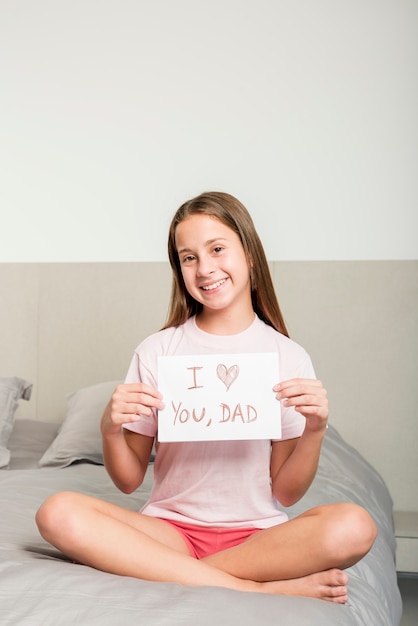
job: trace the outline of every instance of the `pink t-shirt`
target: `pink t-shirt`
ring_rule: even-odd
[[[154,467],[154,482],[150,498],[142,509],[144,514],[205,526],[267,528],[287,520],[287,515],[280,509],[271,491],[270,470],[271,440],[266,440],[193,442],[175,443],[157,443]],[[193,316],[183,325],[166,329],[149,336],[137,348],[128,371],[125,382],[129,383],[141,381],[158,389],[157,370],[157,360],[159,355],[175,355],[268,352],[277,351],[281,381],[297,377],[315,378],[314,370],[309,356],[303,348],[256,317],[250,327],[238,334],[226,336],[213,335],[200,330]],[[291,408],[281,407],[282,427],[282,439],[298,438],[304,430],[305,418]],[[157,410],[152,417],[140,416],[137,422],[124,424],[126,429],[156,438],[158,429]]]

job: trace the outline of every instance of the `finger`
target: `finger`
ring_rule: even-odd
[[[157,408],[161,408],[162,402],[162,395],[160,394],[157,396],[150,395],[147,393],[140,393],[132,394],[132,393],[127,396],[120,398],[119,402],[120,406],[129,407],[133,405],[149,406]]]
[[[297,385],[302,384],[311,384],[315,386],[322,386],[322,382],[318,379],[310,378],[295,378],[293,379],[283,380],[278,383],[279,388],[285,388],[289,386]]]
[[[117,386],[114,395],[120,396],[122,395],[129,394],[129,396],[132,394],[138,394],[143,393],[156,398],[161,398],[162,394],[156,388],[141,382],[137,383],[121,384]]]
[[[283,401],[283,404],[286,405],[286,401],[290,400],[298,402],[305,402],[308,404],[312,404],[321,403],[327,400],[327,393],[325,389],[317,387],[317,388],[310,386],[298,385],[279,392],[275,395],[277,399]]]
[[[322,397],[315,394],[301,394],[284,398],[282,402],[284,406],[304,406],[302,405],[311,406],[323,406],[327,403],[325,397]]]
[[[162,410],[165,406],[162,400],[157,400],[153,398],[144,398],[141,402],[129,403],[124,405],[121,412],[128,414],[144,415],[149,416],[151,415],[154,409]]]
[[[294,393],[305,388],[323,389],[322,381],[315,379],[297,379],[293,379],[282,381],[273,387],[274,391],[285,394]]]
[[[154,397],[144,393],[130,393],[128,394],[121,394],[121,397],[115,396],[112,398],[111,411],[112,420],[119,423],[123,423],[125,421],[136,421],[140,415],[150,417],[154,409],[160,409],[164,408],[164,404],[160,398]]]
[[[299,406],[295,406],[295,411],[299,413],[308,418],[315,417],[320,418],[321,421],[327,421],[328,417],[328,410],[324,407],[315,406],[309,405],[303,405]]]
[[[145,394],[139,394],[133,401],[117,403],[112,407],[115,413],[123,415],[142,415],[151,416],[153,409],[163,409],[165,405],[161,399],[152,397]]]

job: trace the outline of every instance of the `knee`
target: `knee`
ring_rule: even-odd
[[[349,505],[349,510],[347,514],[347,520],[346,524],[347,532],[351,532],[354,538],[364,554],[368,552],[372,546],[377,536],[377,527],[373,519],[366,509],[360,506],[352,504],[353,505]]]
[[[373,519],[366,509],[358,505],[350,503],[344,503],[336,505],[336,513],[338,518],[336,526],[333,527],[338,529],[336,536],[342,559],[346,558],[355,562],[369,552],[377,536],[377,527]]]
[[[35,519],[40,533],[46,540],[51,541],[57,534],[67,528],[75,509],[74,500],[78,495],[70,492],[61,492],[53,495],[46,499],[36,512]]]

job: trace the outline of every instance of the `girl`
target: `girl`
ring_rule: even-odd
[[[157,413],[164,406],[157,379],[157,357],[161,355],[278,351],[281,378],[271,391],[281,404],[282,438],[276,441],[244,441],[156,443],[153,490],[140,514],[76,492],[54,494],[40,507],[36,519],[42,536],[74,560],[108,572],[155,581],[171,581],[186,585],[220,586],[244,591],[311,596],[343,604],[347,601],[347,575],[343,570],[361,559],[371,547],[376,535],[376,525],[365,510],[353,504],[341,503],[316,507],[289,521],[279,507],[292,505],[305,494],[315,475],[328,417],[327,393],[315,374],[308,354],[289,338],[274,291],[266,256],[248,211],[235,197],[221,192],[203,193],[178,208],[169,230],[168,251],[173,274],[173,283],[168,321],[163,329],[144,340],[136,350],[125,383],[117,387],[103,415],[101,425],[105,466],[116,486],[127,494],[133,492],[143,481],[157,433]]]

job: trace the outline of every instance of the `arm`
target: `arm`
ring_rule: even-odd
[[[122,424],[136,421],[139,414],[146,415],[151,415],[153,407],[162,408],[161,396],[157,390],[142,383],[135,383],[131,384],[118,385],[102,415],[101,426],[104,464],[110,476],[117,487],[125,493],[130,493],[142,484],[149,461],[153,443],[153,437],[126,431],[122,428]]]
[[[301,438],[275,442],[272,443],[271,473],[273,494],[283,506],[289,506],[295,503],[304,495],[314,479],[317,470],[322,442],[325,434],[328,417],[328,404],[327,393],[320,381],[308,379],[294,379],[280,383],[274,387],[277,399],[283,401],[286,406],[292,406],[306,418],[306,425]]]

